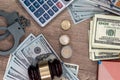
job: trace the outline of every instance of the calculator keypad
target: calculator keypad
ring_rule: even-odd
[[[59,10],[60,12],[62,8],[66,6],[61,2],[63,1],[60,0],[22,0],[22,4],[23,3],[26,5],[24,6],[28,8],[25,9],[29,9],[26,11],[30,12],[30,15],[31,13],[33,17],[37,19],[34,19],[38,21],[37,22],[39,21],[41,24],[45,24],[45,23],[50,20],[55,16],[53,15],[57,15],[59,12]]]

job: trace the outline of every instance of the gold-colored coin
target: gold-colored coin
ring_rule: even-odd
[[[63,20],[61,24],[61,28],[64,30],[67,30],[71,28],[71,24],[69,20]]]

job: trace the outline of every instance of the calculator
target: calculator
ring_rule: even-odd
[[[71,3],[72,3],[73,0],[19,0],[19,1],[26,10],[33,18],[41,27],[43,27],[47,24],[55,17],[62,11]]]

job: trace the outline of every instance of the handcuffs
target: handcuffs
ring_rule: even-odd
[[[11,12],[13,13],[6,12],[2,10],[0,10],[0,16],[4,17],[6,19],[7,27],[0,27],[0,31],[1,30],[6,32],[2,34],[0,34],[0,40],[2,40],[9,36],[11,34],[13,36],[14,40],[14,45],[12,46],[13,47],[5,51],[4,50],[0,50],[0,55],[3,55],[4,56],[9,54],[13,52],[14,50],[15,52],[15,50],[19,44],[19,42],[21,38],[25,33],[24,27],[25,29],[25,27],[30,25],[30,21],[23,17],[24,16],[19,16],[18,12]]]

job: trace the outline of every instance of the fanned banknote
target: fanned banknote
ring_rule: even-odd
[[[118,15],[120,15],[120,1],[118,0],[75,0],[68,8],[70,14],[74,23],[76,24],[89,18],[94,16],[94,14],[107,14],[112,13]]]
[[[104,10],[98,7],[91,5],[94,4],[92,1],[86,0],[75,0],[68,8],[70,14],[74,23],[76,24],[80,22],[85,20],[94,16],[94,14],[106,14],[109,13]]]
[[[68,66],[67,66],[63,66],[65,65],[53,49],[42,34],[40,34],[40,35],[36,37],[32,34],[30,34],[20,45],[15,51],[11,54],[9,59],[8,62],[5,73],[3,79],[4,80],[29,80],[28,73],[28,67],[32,64],[33,64],[34,61],[37,56],[42,56],[42,54],[49,54],[54,55],[54,57],[58,58],[61,62],[63,68],[63,72],[64,72],[62,76],[66,78],[66,80],[80,80],[77,78],[78,68],[79,66],[78,65],[68,64],[67,63]],[[74,69],[77,72],[73,72]],[[70,66],[72,66],[70,67],[68,67],[69,65]],[[73,68],[72,65],[73,66],[74,66]]]

